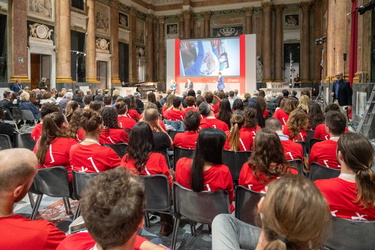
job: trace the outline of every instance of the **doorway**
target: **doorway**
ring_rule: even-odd
[[[49,55],[37,54],[30,54],[30,60],[31,64],[30,65],[30,69],[31,89],[35,89],[36,88],[38,83],[40,82],[42,77],[46,77],[47,79],[47,83],[50,87],[51,69],[51,56]]]
[[[288,44],[284,44],[284,78],[285,82],[290,83],[291,79],[293,79],[295,75],[296,74],[301,72],[299,72],[300,66],[300,44],[298,43],[292,43]]]
[[[107,88],[108,86],[107,87],[108,82],[107,81],[108,69],[108,65],[107,61],[97,61],[97,80],[100,81],[100,87],[103,88]]]

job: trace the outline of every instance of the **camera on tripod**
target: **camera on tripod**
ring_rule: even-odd
[[[326,35],[325,37],[320,37],[322,38],[315,39],[315,45],[318,45],[316,46],[321,45],[325,43],[326,43],[327,39]]]

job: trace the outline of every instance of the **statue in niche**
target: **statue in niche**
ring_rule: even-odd
[[[257,56],[256,72],[256,76],[257,82],[261,82],[263,77],[263,67],[262,63],[260,59],[260,56]]]

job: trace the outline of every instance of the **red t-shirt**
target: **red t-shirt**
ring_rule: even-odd
[[[85,136],[85,130],[83,128],[79,128],[77,131],[77,138],[79,141],[83,141]]]
[[[57,166],[63,166],[68,170],[66,171],[71,172],[71,168],[69,160],[69,156],[70,150],[73,145],[77,144],[77,140],[76,139],[68,138],[56,138],[56,139],[52,141],[52,142],[47,150],[44,162],[44,164],[39,164],[38,168],[47,168]],[[39,146],[40,139],[35,146],[33,152],[37,153]]]
[[[336,154],[337,145],[337,141],[330,140],[326,140],[324,141],[318,142],[314,144],[311,150],[309,157],[309,166],[312,162],[316,162],[321,165],[324,166],[337,169],[341,169],[341,167],[337,161]]]
[[[260,126],[256,126],[255,128],[246,127],[242,127],[240,130],[241,133],[245,133],[246,132],[251,133],[252,137],[254,138],[256,136],[256,132],[262,128]]]
[[[103,129],[101,134],[99,138],[99,143],[102,144],[110,144],[123,143],[127,143],[129,139],[127,134],[124,129]],[[109,134],[108,132],[109,130]]]
[[[214,105],[211,105],[211,106],[215,115],[216,114],[219,112],[220,102],[218,102]]]
[[[31,136],[34,141],[38,141],[42,133],[42,123],[38,123],[33,129],[31,133]]]
[[[283,134],[288,136],[290,140],[295,141],[305,141],[307,138],[307,133],[305,129],[301,129],[299,133],[296,135],[292,137],[290,135],[290,131],[288,127],[287,126],[283,126]]]
[[[327,200],[328,204],[329,204],[332,215],[338,217],[356,220],[375,220],[375,207],[371,207],[365,208],[359,204],[360,202],[355,203],[357,196],[357,187],[356,183],[349,182],[340,178],[332,178],[330,179],[326,179],[316,180],[314,183],[320,190]]]
[[[172,121],[183,121],[186,113],[185,112],[184,110],[166,110],[163,115],[165,119]]]
[[[123,166],[133,173],[143,175],[151,175],[162,174],[168,177],[170,186],[172,186],[173,180],[170,174],[169,168],[166,162],[166,159],[162,154],[158,153],[151,153],[148,158],[145,165],[144,170],[139,173],[135,165],[135,163],[134,159],[127,158],[128,154],[124,155],[122,159],[121,160],[121,166]]]
[[[94,247],[96,243],[95,241],[88,232],[82,232],[80,233],[75,233],[68,236],[59,244],[56,250],[73,250],[71,249],[80,250],[89,250]],[[134,247],[134,250],[139,250],[142,243],[148,240],[140,236],[136,235]]]
[[[326,132],[326,128],[325,123],[324,124],[320,124],[317,126],[316,127],[314,131],[314,136],[313,138],[324,140],[328,140],[330,139],[330,135]],[[345,133],[349,132],[348,128],[345,128]]]
[[[224,122],[218,119],[214,118],[203,118],[202,120],[201,118],[200,126],[202,129],[205,128],[210,128],[210,127],[219,129],[225,132],[225,131],[229,131],[228,125]]]
[[[139,120],[140,118],[140,116],[138,112],[134,109],[130,109],[129,108],[128,113],[129,118],[131,118]]]
[[[65,233],[61,231],[53,225],[53,223],[43,220],[38,220],[36,221],[24,218],[20,215],[11,215],[13,216],[0,217],[0,231],[1,235],[0,240],[0,249],[5,250],[13,250],[17,249],[28,250],[55,249],[62,240],[66,238]]]
[[[226,165],[218,164],[219,165],[214,165],[209,169],[203,172],[204,184],[204,191],[210,191],[227,190],[229,195],[230,203],[234,202],[234,187],[231,174],[229,169]],[[192,159],[184,157],[177,161],[176,167],[175,178],[178,183],[187,188],[191,189],[191,173]],[[231,204],[231,211],[235,210],[234,209],[233,205]]]
[[[101,172],[120,165],[120,159],[116,152],[112,148],[99,145],[100,144],[93,144],[87,145],[77,144],[71,147],[69,159],[71,164],[72,170],[90,173]]]
[[[191,110],[199,112],[198,111],[198,109],[194,107],[187,107],[189,108],[185,108],[185,113],[187,113]]]
[[[277,109],[273,115],[273,117],[278,119],[281,123],[282,125],[286,125],[287,122],[289,117],[289,113],[288,115],[284,110],[280,109]]]
[[[281,140],[281,143],[284,149],[284,153],[288,161],[296,159],[303,159],[303,150],[302,145],[299,144],[291,141],[292,140]]]
[[[269,112],[266,108],[263,112],[263,117],[266,118],[268,117],[269,113]]]
[[[239,145],[239,151],[251,151],[253,147],[253,136],[254,138],[253,132],[255,133],[255,131],[251,131],[249,128],[241,128],[239,132],[240,132]],[[224,132],[226,133],[227,138],[224,145],[224,150],[230,150],[230,141],[228,137],[229,135],[229,131]]]
[[[118,115],[118,123],[119,127],[120,127],[126,130],[127,129],[132,129],[132,128],[136,123],[137,122],[133,119],[125,115]]]
[[[183,148],[191,149],[195,149],[196,148],[196,144],[199,134],[199,133],[194,132],[190,131],[186,131],[182,133],[177,133],[174,138],[173,146],[177,146]]]
[[[269,182],[278,178],[276,176],[271,178],[267,180],[266,176],[261,172],[258,173],[259,180],[255,177],[253,168],[248,164],[250,163],[244,163],[241,170],[239,177],[238,184],[256,192],[260,192],[265,193],[267,189]],[[287,168],[288,171],[292,174],[298,174],[298,171],[292,168]]]

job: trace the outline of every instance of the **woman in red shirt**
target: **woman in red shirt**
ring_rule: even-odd
[[[253,134],[242,130],[245,121],[244,112],[240,110],[238,110],[233,113],[231,121],[232,125],[230,132],[226,132],[227,138],[224,147],[225,150],[229,150],[237,152],[238,151],[248,151],[252,150],[253,144]]]
[[[256,109],[247,107],[244,111],[244,117],[245,119],[243,127],[241,129],[241,134],[245,134],[246,133],[252,135],[252,137],[255,137],[256,135],[256,131],[260,130],[261,128],[259,125],[258,127],[257,111]]]
[[[69,137],[77,139],[78,141],[82,141],[83,140],[85,136],[85,132],[81,126],[81,123],[82,109],[76,109],[78,110],[74,111],[71,119],[69,123],[70,124],[70,128],[68,132],[68,135]]]
[[[243,164],[239,177],[238,184],[257,192],[265,192],[270,181],[277,179],[279,176],[283,176],[291,173],[294,174],[299,174],[296,170],[288,167],[288,163],[285,157],[283,148],[278,135],[270,129],[265,128],[258,131],[254,141],[254,150],[251,155],[248,162]]]
[[[191,149],[195,149],[199,133],[200,118],[200,114],[197,111],[191,110],[185,115],[184,119],[185,131],[186,132],[181,133],[177,133],[174,138],[173,146],[177,146],[183,148]]]
[[[117,113],[115,109],[111,107],[105,107],[100,110],[100,114],[103,118],[104,124],[104,128],[99,138],[99,143],[102,144],[106,144],[127,143],[128,141],[128,135],[125,131],[125,130],[119,127],[118,122],[118,118]]]
[[[137,107],[136,102],[134,96],[128,96],[124,98],[124,102],[125,102],[128,108],[128,117],[134,119],[135,121],[139,121],[140,117],[140,116],[136,109]]]
[[[230,201],[231,204],[234,199],[234,187],[231,174],[229,168],[225,165],[222,164],[222,151],[225,140],[225,135],[223,131],[213,128],[206,128],[201,130],[198,138],[196,150],[194,157],[194,159],[182,158],[177,162],[175,176],[177,182],[183,186],[197,192],[208,191],[228,190]],[[233,205],[231,205],[231,211],[235,210],[234,209]]]
[[[115,108],[116,109],[118,116],[118,126],[126,130],[130,130],[136,123],[137,122],[133,119],[129,117],[128,112],[128,107],[124,101],[118,101],[117,103],[116,101]]]
[[[278,118],[282,125],[286,125],[287,121],[288,121],[289,115],[291,112],[297,108],[297,103],[291,98],[283,98],[281,102],[280,108],[276,110],[274,114],[273,113],[273,117]]]
[[[102,172],[111,168],[116,167],[120,165],[120,159],[116,152],[112,148],[103,146],[99,144],[98,140],[103,128],[103,118],[95,111],[89,109],[85,109],[82,113],[81,122],[82,127],[85,131],[85,137],[82,142],[71,147],[69,159],[72,170],[77,171],[92,173],[93,172]]]
[[[375,174],[372,170],[373,161],[375,154],[374,149],[368,139],[363,134],[349,132],[342,135],[338,141],[337,152],[337,157],[338,161],[341,166],[341,172],[339,177],[335,178],[318,180],[314,182],[326,198],[330,207],[331,212],[333,216],[349,219],[358,220],[375,220]]]
[[[42,135],[41,136],[34,148],[34,152],[37,156],[39,164],[39,168],[47,168],[55,166],[64,166],[69,173],[71,169],[69,159],[69,154],[70,150],[73,145],[77,144],[77,139],[69,138],[66,133],[69,129],[69,124],[66,119],[64,115],[59,112],[53,112],[53,113],[46,115],[43,119]]]
[[[308,119],[305,112],[304,111],[300,109],[295,109],[297,110],[292,111],[289,118],[286,126],[284,126],[283,130],[283,134],[289,136],[289,139],[293,141],[305,141],[307,137],[307,134],[306,130],[308,126]]]

